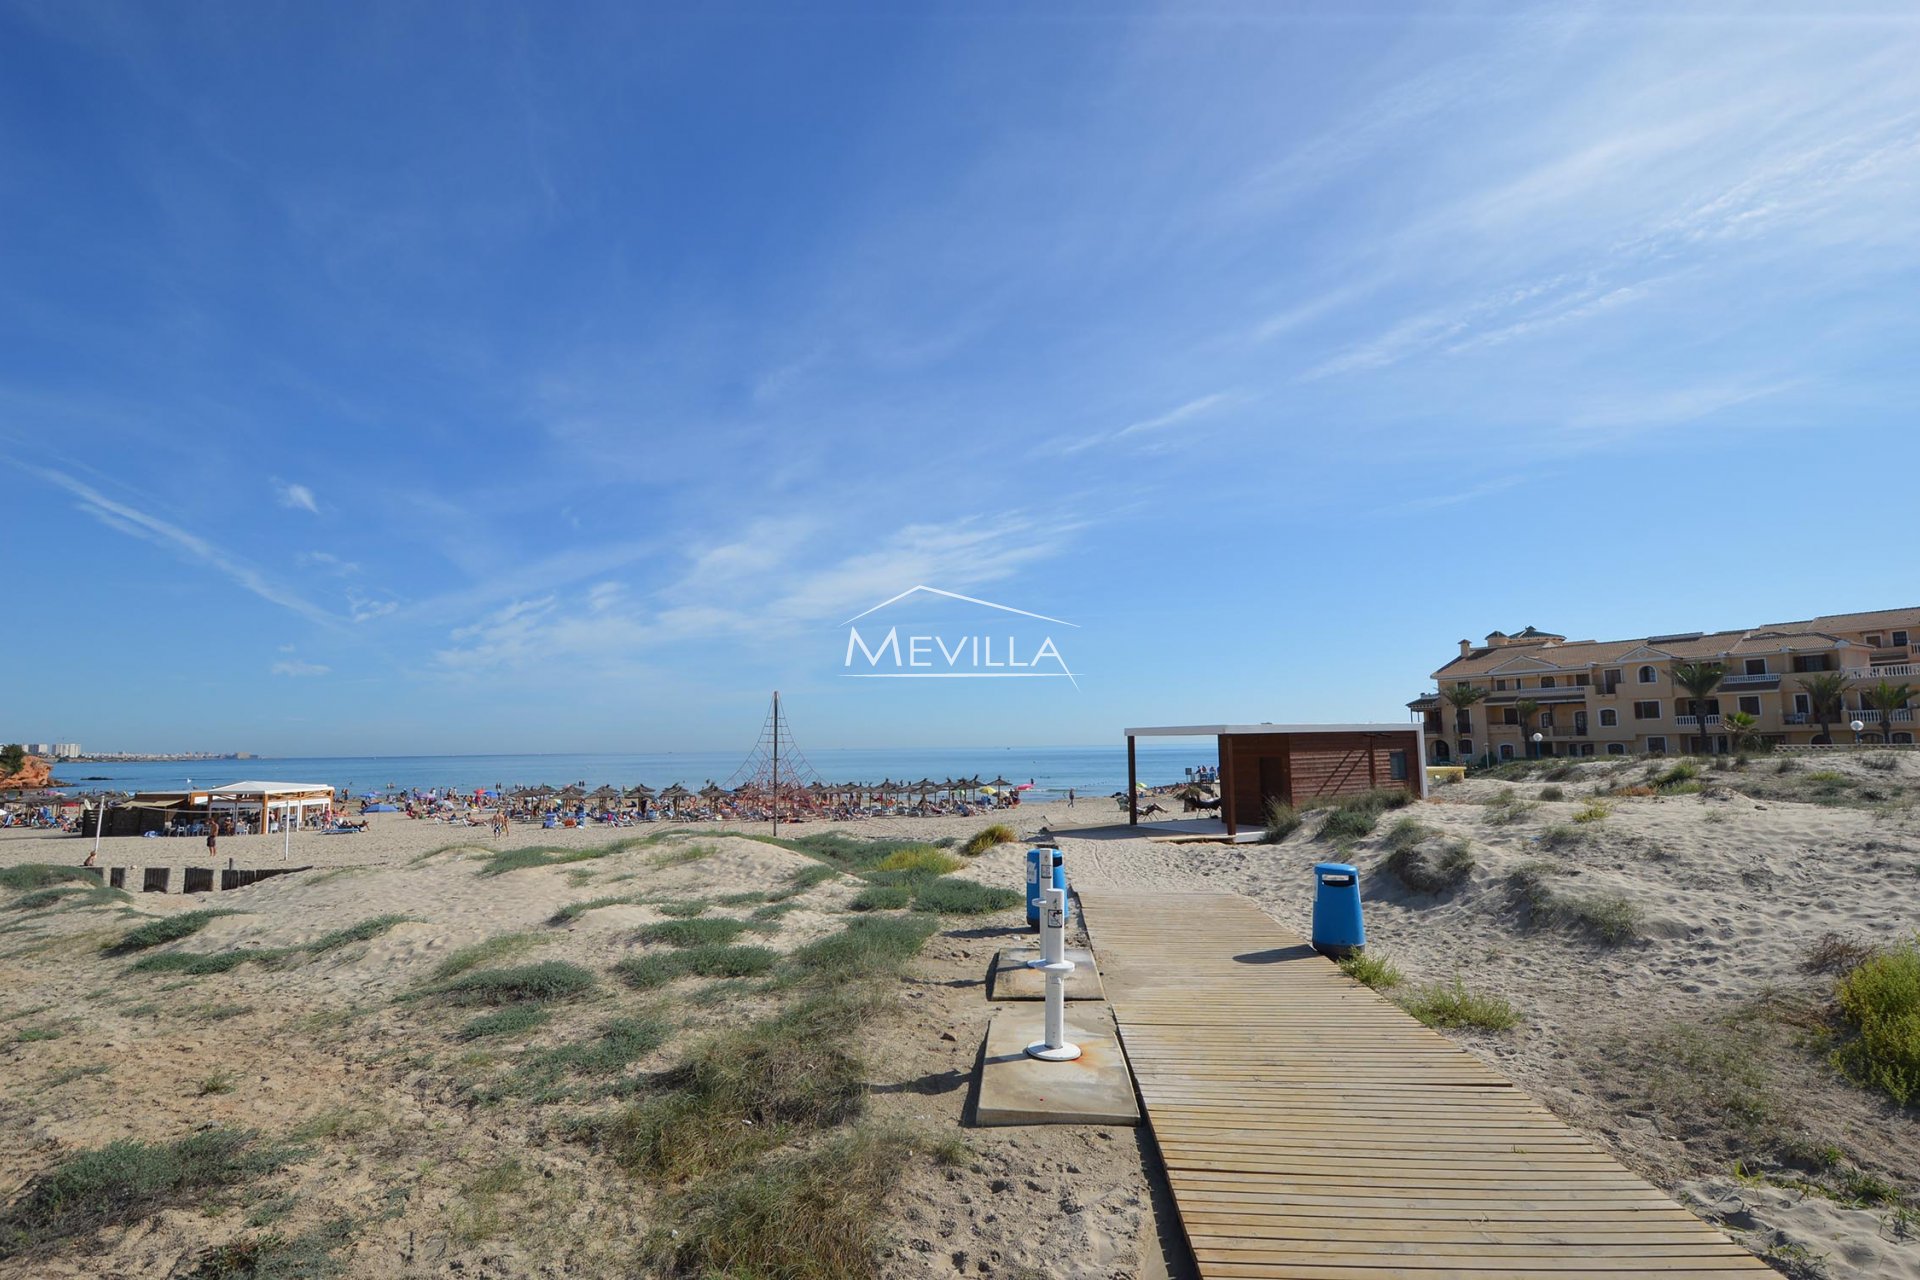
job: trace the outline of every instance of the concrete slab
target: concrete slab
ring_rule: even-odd
[[[1066,1020],[1066,1038],[1082,1048],[1081,1058],[1071,1062],[1046,1062],[1027,1056],[1025,1049],[1043,1036],[1043,1008],[1035,1005],[997,1013],[989,1023],[981,1059],[975,1121],[980,1127],[1055,1123],[1075,1124],[1135,1125],[1140,1121],[1131,1076],[1109,1015],[1091,1008]]]
[[[988,1000],[1044,1000],[1045,975],[1027,966],[1027,961],[1039,958],[1040,950],[1036,947],[1004,949],[996,955],[988,976],[987,995]],[[1103,1000],[1104,994],[1097,964],[1091,951],[1085,948],[1067,947],[1065,954],[1077,967],[1067,978],[1065,995],[1068,1000]]]

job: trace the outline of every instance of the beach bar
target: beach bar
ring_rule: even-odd
[[[325,784],[264,781],[243,781],[207,790],[209,810],[236,818],[250,810],[256,818],[256,832],[265,830],[269,819],[277,813],[283,817],[291,817],[296,827],[303,823],[308,810],[325,811],[333,806],[335,793],[330,785]]]
[[[1380,788],[1402,788],[1423,799],[1427,793],[1422,727],[1403,723],[1329,724],[1325,725],[1266,723],[1140,727],[1126,729],[1129,825],[1139,825],[1139,791],[1136,761],[1137,737],[1213,737],[1217,740],[1221,811],[1229,836],[1237,835],[1240,828],[1263,826],[1267,802],[1272,798],[1294,806]]]

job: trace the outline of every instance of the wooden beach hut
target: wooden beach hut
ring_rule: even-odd
[[[1220,810],[1229,835],[1264,824],[1267,801],[1275,799],[1294,806],[1380,788],[1400,788],[1425,799],[1427,785],[1422,727],[1403,723],[1311,724],[1265,723],[1139,727],[1126,729],[1129,825],[1138,825],[1140,808],[1135,743],[1139,737],[1211,737],[1216,739],[1222,804]]]

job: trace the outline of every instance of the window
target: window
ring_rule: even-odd
[[[1408,775],[1407,753],[1403,750],[1395,750],[1390,752],[1390,779],[1397,781],[1404,781]]]
[[[1810,655],[1795,655],[1792,661],[1792,668],[1794,672],[1799,673],[1820,672],[1828,669],[1828,655],[1823,653]]]
[[[1539,713],[1538,726],[1543,729],[1550,729],[1554,727],[1554,714],[1552,709],[1545,709]]]
[[[1908,647],[1909,643],[1909,632],[1904,631],[1896,631],[1892,633],[1892,643],[1894,647]]]
[[[1506,691],[1508,686],[1506,679],[1495,679],[1494,686],[1496,691]]]
[[[1503,708],[1503,723],[1509,725],[1518,725],[1520,722],[1517,711],[1512,707]]]
[[[1794,711],[1798,714],[1807,715],[1811,713],[1810,695],[1806,693],[1795,693],[1794,698]]]
[[[1667,739],[1663,736],[1649,736],[1647,740],[1647,752],[1664,754],[1667,749]]]
[[[1914,740],[1913,733],[1904,731],[1893,733],[1891,741],[1895,744],[1913,745]]]
[[[1556,678],[1552,676],[1545,676],[1541,678],[1540,688],[1544,689],[1556,687]]]
[[[1599,713],[1601,727],[1617,727],[1617,710],[1613,708],[1602,708]]]
[[[1656,679],[1655,669],[1651,666],[1641,666],[1638,671],[1638,682],[1645,684],[1648,683],[1654,683]]]
[[[1611,742],[1606,745],[1608,755],[1626,755],[1626,749],[1625,744],[1618,742]]]
[[[1757,696],[1740,696],[1738,700],[1738,708],[1741,712],[1757,716],[1761,714],[1761,699]]]
[[[1878,648],[1884,647],[1882,643],[1883,637],[1878,633],[1865,635],[1865,643],[1870,647]]]
[[[1590,677],[1585,673],[1575,674],[1574,683],[1577,687],[1588,687],[1591,683]]]
[[[1750,658],[1745,660],[1745,673],[1749,675],[1763,675],[1767,673],[1767,664],[1765,658]]]
[[[1657,701],[1636,701],[1634,705],[1634,719],[1639,720],[1656,720],[1662,718],[1661,704]]]
[[[1584,735],[1588,729],[1588,716],[1585,710],[1575,710],[1573,723],[1575,734]]]
[[[1473,754],[1473,741],[1469,738],[1461,738],[1458,744],[1459,753],[1462,759],[1470,758]]]
[[[1504,760],[1509,760],[1513,758],[1514,754],[1514,749],[1512,744],[1508,743],[1503,743],[1500,747],[1500,757]]]

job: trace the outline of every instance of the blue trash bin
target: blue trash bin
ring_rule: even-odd
[[[1334,863],[1315,864],[1316,892],[1312,921],[1312,946],[1317,951],[1336,958],[1362,949],[1366,942],[1357,869],[1350,864]]]
[[[1041,885],[1049,881],[1055,887],[1066,890],[1068,886],[1063,855],[1056,847],[1029,848],[1027,856],[1027,916],[1029,925],[1038,930],[1042,913]],[[1069,901],[1065,919],[1071,921],[1071,907]]]

